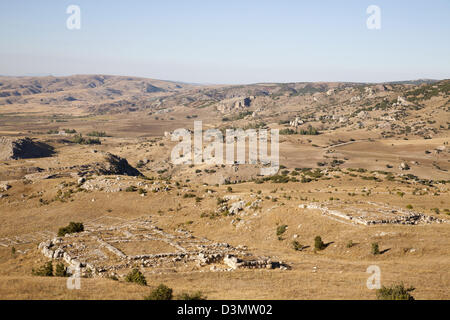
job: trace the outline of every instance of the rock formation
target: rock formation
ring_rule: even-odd
[[[45,143],[36,141],[27,137],[23,138],[13,139],[15,138],[0,137],[0,161],[14,160],[21,159],[33,158],[48,157],[54,155],[53,147]]]

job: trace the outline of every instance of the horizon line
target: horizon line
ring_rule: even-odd
[[[12,75],[0,74],[0,77],[19,78],[38,78],[51,77],[58,78],[82,76],[97,76],[120,77],[127,77],[140,78],[150,80],[170,82],[202,86],[222,86],[229,85],[233,86],[244,85],[273,84],[307,83],[332,83],[365,84],[383,84],[402,83],[420,81],[438,82],[439,81],[449,80],[450,78],[444,78],[440,79],[432,78],[419,78],[403,80],[372,81],[353,81],[331,80],[309,81],[290,81],[286,82],[268,81],[241,83],[211,83],[207,82],[203,83],[176,80],[160,79],[151,77],[131,75],[118,74],[88,73],[83,73],[81,74],[66,74],[56,75],[52,74],[20,75]]]

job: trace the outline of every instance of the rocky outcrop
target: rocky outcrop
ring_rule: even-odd
[[[298,117],[297,116],[294,120],[290,121],[290,126],[293,127],[298,127],[298,126],[303,124],[305,122],[302,120]]]
[[[241,97],[223,100],[217,105],[217,109],[221,112],[239,111],[240,110],[250,107],[252,102],[255,98],[254,96],[251,96],[243,98]]]
[[[54,149],[49,145],[45,143],[37,141],[27,137],[23,138],[16,139],[12,138],[0,137],[0,161],[12,160],[32,158],[51,157],[54,153]]]
[[[232,204],[231,205],[228,211],[230,215],[235,215],[237,214],[244,209],[245,205],[245,201],[239,201]]]
[[[10,186],[7,182],[0,182],[0,192],[2,192],[6,191],[11,188],[11,184]]]
[[[104,154],[103,160],[104,161],[78,167],[80,177],[87,174],[108,175],[116,175],[139,176],[143,176],[141,172],[129,164],[126,159],[108,152]]]

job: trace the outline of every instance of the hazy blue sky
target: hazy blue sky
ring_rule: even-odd
[[[338,0],[323,1],[205,0],[161,1],[51,0],[1,0],[0,5],[0,75],[38,75],[47,74],[60,75],[97,73],[140,76],[163,79],[203,83],[231,83],[317,81],[386,81],[425,78],[450,78],[450,0],[415,1],[399,0],[392,1]],[[81,30],[66,29],[66,9],[71,3],[81,7]],[[370,30],[366,28],[367,7],[372,4],[381,7],[381,30]]]

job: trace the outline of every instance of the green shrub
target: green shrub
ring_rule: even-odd
[[[60,228],[58,231],[58,236],[60,236],[61,237],[66,235],[67,234],[76,233],[84,231],[84,227],[83,223],[79,222],[70,222],[68,226]]]
[[[414,300],[414,297],[409,293],[416,289],[412,287],[408,288],[405,288],[404,284],[402,282],[401,284],[393,285],[389,287],[382,286],[382,288],[378,289],[376,293],[377,299],[380,300]]]
[[[89,138],[87,139],[83,138],[81,134],[76,134],[78,135],[75,135],[72,141],[73,143],[90,145],[93,144],[101,144],[101,141],[97,138]]]
[[[315,128],[310,125],[309,124],[306,130],[305,129],[301,129],[299,133],[301,134],[299,135],[318,135],[319,133],[319,131]]]
[[[147,284],[147,282],[144,275],[136,268],[133,269],[133,270],[128,273],[124,279],[127,282],[136,283],[140,285],[146,286]]]
[[[276,231],[276,235],[279,236],[280,236],[285,233],[285,230],[286,232],[288,226],[286,225],[280,225],[282,226],[278,226]]]
[[[52,261],[49,261],[43,265],[38,269],[37,270],[33,269],[32,270],[32,275],[37,276],[43,276],[52,277],[53,275],[53,268]]]
[[[56,266],[55,272],[55,276],[58,277],[67,277],[68,275],[66,269],[66,268],[63,263],[58,263]]]
[[[145,277],[137,268],[135,268],[126,275],[125,280],[127,282],[136,283],[140,285],[146,286],[147,284]]]
[[[378,243],[372,243],[372,247],[371,251],[373,255],[377,255],[380,254],[379,246]]]
[[[279,134],[282,135],[291,135],[296,134],[296,131],[290,128],[285,128],[287,129],[283,129],[279,130]]]
[[[320,236],[316,236],[314,240],[314,246],[316,250],[321,250],[325,249],[326,246],[325,245]]]
[[[125,191],[128,192],[133,192],[137,191],[137,187],[133,186],[130,186],[126,188]]]
[[[86,134],[87,136],[98,137],[107,137],[109,136],[105,133],[107,132],[101,131],[103,132],[99,131],[93,131],[91,132]]]
[[[409,204],[405,207],[410,210],[414,208],[413,207],[411,204]]]
[[[187,193],[183,195],[183,198],[195,198],[196,196],[196,195],[191,193]]]
[[[355,245],[352,240],[351,241],[350,239],[346,245],[347,248],[350,248],[354,246]]]
[[[177,296],[177,300],[205,300],[208,298],[200,291],[196,291],[198,292],[189,293],[183,292]]]
[[[172,300],[173,294],[173,290],[165,285],[164,284],[160,284],[157,288],[152,291],[149,296],[147,296],[143,299],[148,300]]]

